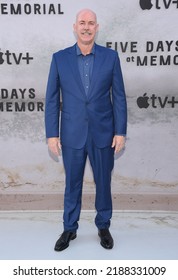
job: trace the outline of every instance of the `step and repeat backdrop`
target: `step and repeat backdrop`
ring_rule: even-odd
[[[52,53],[74,44],[75,40],[73,29],[76,13],[83,8],[90,8],[96,12],[100,29],[96,39],[97,43],[117,51],[120,57],[126,90],[128,106],[128,131],[126,149],[120,155],[115,158],[115,168],[113,174],[113,193],[143,193],[156,194],[169,193],[174,195],[178,189],[178,34],[177,30],[178,22],[178,1],[172,0],[86,0],[53,0],[49,1],[39,0],[25,1],[13,0],[9,1],[3,0],[0,4],[0,189],[1,199],[4,195],[28,193],[37,194],[54,194],[64,190],[64,171],[61,157],[55,159],[49,154],[46,143],[44,127],[44,114],[46,85]],[[85,177],[84,192],[95,193],[92,174],[88,162]]]

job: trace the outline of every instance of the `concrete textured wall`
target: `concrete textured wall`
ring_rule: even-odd
[[[177,77],[178,61],[178,38],[177,34],[178,18],[178,8],[175,1],[145,1],[105,0],[37,1],[4,1],[0,6],[0,154],[0,210],[57,209],[63,209],[64,173],[61,158],[52,158],[47,149],[44,130],[44,108],[46,84],[52,53],[75,43],[75,39],[72,28],[76,14],[80,9],[88,7],[97,12],[100,31],[97,37],[97,43],[118,50],[121,61],[128,103],[128,131],[126,149],[115,158],[115,168],[113,174],[113,200],[115,209],[164,210],[178,210],[178,99],[178,81]],[[87,162],[85,174],[84,186],[83,209],[90,209],[94,207],[94,197],[95,189],[90,167]]]

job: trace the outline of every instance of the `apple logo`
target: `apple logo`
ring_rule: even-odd
[[[150,10],[152,8],[153,4],[152,5],[151,0],[140,0],[140,7],[144,10]]]
[[[147,93],[144,94],[144,95],[137,98],[137,104],[139,108],[148,108],[149,105],[148,101],[149,97],[145,95],[147,95]]]
[[[3,52],[0,52],[0,64],[3,64],[4,62],[3,56]]]

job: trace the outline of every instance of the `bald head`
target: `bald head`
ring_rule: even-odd
[[[95,19],[95,23],[97,23],[97,17],[95,12],[89,9],[83,9],[77,13],[76,18],[76,22],[78,22],[80,18],[86,15],[91,15],[91,17]]]

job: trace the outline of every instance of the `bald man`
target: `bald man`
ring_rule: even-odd
[[[88,9],[84,9],[77,14],[73,28],[77,38],[77,43],[73,46],[59,51],[53,54],[48,80],[46,96],[45,121],[46,129],[46,136],[49,149],[53,154],[59,156],[61,149],[66,178],[65,183],[63,225],[64,229],[54,248],[57,251],[61,251],[67,248],[71,240],[74,240],[77,236],[78,225],[81,208],[83,179],[86,161],[88,156],[92,169],[96,190],[95,203],[96,213],[95,222],[100,240],[100,244],[106,249],[112,249],[114,244],[109,228],[111,223],[112,213],[111,175],[114,165],[114,153],[118,153],[125,146],[125,141],[127,122],[127,106],[123,80],[118,53],[113,50],[100,46],[95,43],[95,38],[99,28],[96,15],[94,12]],[[62,99],[62,110],[60,113],[60,102]]]

